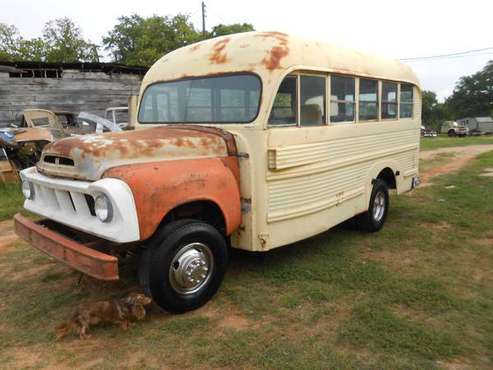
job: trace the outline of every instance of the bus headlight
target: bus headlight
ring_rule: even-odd
[[[25,198],[31,200],[34,198],[34,188],[33,184],[26,180],[23,180],[22,182],[21,189],[22,187],[22,192]]]
[[[111,221],[113,215],[113,211],[111,202],[109,198],[104,194],[100,194],[95,197],[94,209],[95,213],[99,220],[103,222],[107,222]]]

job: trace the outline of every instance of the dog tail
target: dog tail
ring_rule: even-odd
[[[69,322],[67,322],[56,327],[55,329],[56,339],[59,340],[60,340],[66,336],[70,332],[72,328],[72,324]]]

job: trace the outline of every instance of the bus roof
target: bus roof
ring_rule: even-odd
[[[278,32],[248,32],[213,38],[183,47],[167,54],[158,60],[150,69],[144,78],[142,88],[152,83],[180,79],[190,77],[239,72],[255,72],[261,77],[265,87],[277,88],[281,78],[287,73],[293,70],[320,70],[335,73],[346,74],[406,82],[419,86],[419,81],[410,67],[396,60],[383,58],[334,45],[312,40],[304,39]]]

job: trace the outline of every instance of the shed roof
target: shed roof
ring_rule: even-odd
[[[292,69],[315,69],[324,70],[329,72],[342,73],[408,82],[419,86],[419,82],[415,74],[410,67],[396,60],[387,59],[331,44],[301,38],[278,32],[247,32],[210,39],[178,49],[165,55],[154,64],[146,75],[143,82],[143,88],[148,84],[159,81],[172,80],[186,77],[246,71],[254,72],[260,75],[265,83],[276,82],[284,75]]]
[[[31,61],[26,61],[6,62],[0,62],[0,71],[17,73],[22,72],[25,70],[34,69],[48,69],[71,70],[78,70],[82,72],[92,72],[115,73],[120,73],[137,74],[142,75],[146,73],[148,69],[147,67],[133,66],[128,66],[112,63],[99,63],[101,62],[93,63],[80,62],[66,63],[51,63]]]

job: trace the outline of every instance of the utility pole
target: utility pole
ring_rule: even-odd
[[[206,36],[205,18],[206,16],[206,6],[204,1],[203,0],[201,4],[202,10],[202,31],[203,37],[205,40]]]

